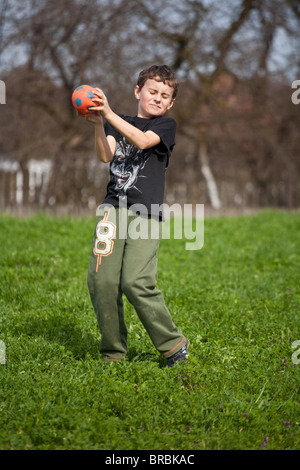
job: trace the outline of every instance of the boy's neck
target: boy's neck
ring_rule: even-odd
[[[141,119],[155,119],[156,117],[160,117],[158,116],[151,116],[147,117],[142,115],[139,113],[137,113],[136,117],[137,117]]]

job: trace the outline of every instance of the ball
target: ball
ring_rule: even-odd
[[[77,87],[74,91],[72,95],[72,103],[74,107],[80,114],[85,115],[91,112],[93,112],[93,110],[89,110],[89,107],[93,107],[98,105],[96,103],[92,101],[92,98],[98,97],[94,94],[94,90],[91,86],[87,85],[82,85]]]

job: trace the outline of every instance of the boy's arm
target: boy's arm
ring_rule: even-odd
[[[154,146],[159,144],[161,139],[157,134],[150,130],[144,132],[129,123],[116,114],[112,111],[105,116],[106,120],[122,135],[126,138],[127,141],[136,146],[139,150],[143,150]]]
[[[126,140],[137,147],[138,149],[143,150],[154,146],[160,143],[160,137],[154,132],[150,130],[145,132],[145,133],[129,123],[112,111],[109,105],[106,97],[101,90],[96,88],[94,93],[98,96],[92,100],[95,101],[95,107],[90,109],[92,109],[95,111],[100,111],[101,115],[122,135],[126,138]]]
[[[95,125],[95,143],[96,153],[100,161],[106,163],[110,162],[113,158],[116,148],[116,141],[114,137],[109,135],[107,137],[104,130],[103,124],[101,125]]]
[[[116,148],[116,141],[114,137],[110,135],[106,136],[104,128],[103,119],[99,112],[93,112],[85,116],[86,120],[94,124],[95,132],[95,147],[97,156],[99,160],[105,163],[110,162],[113,158]]]

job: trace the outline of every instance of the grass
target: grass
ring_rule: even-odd
[[[100,336],[86,286],[86,276],[95,221],[91,218],[51,218],[40,214],[21,220],[7,215],[0,215],[1,268],[0,273],[0,339],[5,345],[5,363],[0,365],[0,449],[19,450],[73,449],[132,450],[156,450],[300,449],[300,365],[291,343],[300,339],[299,322],[300,249],[299,244],[300,216],[292,213],[265,211],[255,215],[231,218],[220,217],[205,220],[205,246],[200,251],[185,251],[185,240],[162,240],[159,255],[159,286],[162,290],[175,322],[191,341],[189,362],[169,369],[153,347],[130,304],[125,300],[127,325],[129,329],[129,356],[123,363],[105,363],[100,360],[98,350]]]

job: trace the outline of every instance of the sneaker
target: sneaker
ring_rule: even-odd
[[[170,367],[174,366],[177,363],[181,363],[186,361],[188,356],[188,352],[187,350],[189,346],[189,340],[187,340],[186,344],[178,351],[173,355],[168,358],[167,359],[167,366]]]

